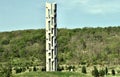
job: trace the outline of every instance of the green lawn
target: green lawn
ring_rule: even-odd
[[[93,77],[91,76],[90,76],[86,74],[87,75],[83,74],[74,72],[25,72],[27,73],[22,73],[14,75],[14,77]]]
[[[15,74],[13,77],[94,77],[88,74],[84,74],[76,72],[42,72],[36,71],[38,72],[27,72]],[[110,75],[105,76],[107,77],[120,77],[120,74],[118,74],[114,76]]]
[[[118,74],[114,76],[112,75],[108,75],[105,77],[120,77],[120,74]]]

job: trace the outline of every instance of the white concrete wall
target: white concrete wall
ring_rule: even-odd
[[[56,15],[57,10],[56,12],[57,8],[57,7],[56,3],[46,3],[46,71],[57,71],[57,54],[54,53],[57,53],[57,43],[56,39],[57,33],[57,23],[54,22],[57,21],[56,19],[57,13]]]

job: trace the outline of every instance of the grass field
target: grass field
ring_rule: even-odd
[[[14,77],[94,77],[88,74],[84,74],[76,72],[42,72],[36,71],[38,72],[27,72],[14,75]],[[120,77],[120,73],[119,75],[111,76],[113,75],[108,75],[105,77]]]
[[[25,72],[27,73],[22,73],[14,75],[14,77],[93,77],[87,74],[84,74],[73,72]]]

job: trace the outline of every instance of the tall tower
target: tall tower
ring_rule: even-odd
[[[57,71],[57,43],[56,39],[57,33],[57,24],[56,19],[57,13],[56,15],[57,9],[57,4],[55,3],[46,3],[46,71]]]

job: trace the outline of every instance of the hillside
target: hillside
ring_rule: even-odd
[[[72,65],[81,64],[87,64],[91,65],[96,64],[120,64],[120,27],[109,27],[105,28],[87,28],[79,29],[81,28],[73,29],[58,29],[58,35],[57,39],[58,47],[58,64],[70,64],[68,65],[74,64]],[[44,66],[45,64],[45,31],[44,29],[41,29],[37,30],[27,30],[19,31],[5,32],[1,32],[0,35],[0,63],[4,63],[10,60],[12,61],[12,65],[15,66],[28,66],[39,65]]]

